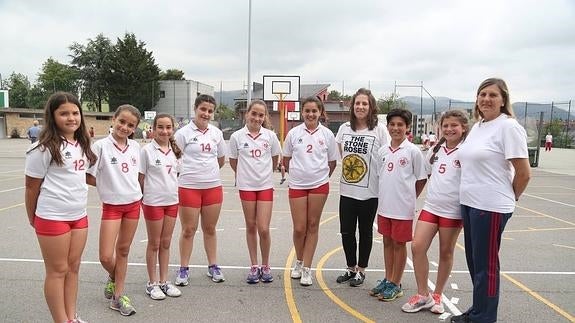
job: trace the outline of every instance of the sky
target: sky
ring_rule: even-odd
[[[575,100],[575,0],[481,0],[413,0],[399,1],[377,0],[251,0],[251,80],[261,82],[263,75],[299,75],[302,83],[330,83],[331,89],[351,95],[360,87],[370,87],[378,98],[394,92],[394,85],[422,85],[432,95],[473,102],[478,84],[488,77],[502,77],[508,84],[512,101],[546,102]],[[162,70],[174,68],[184,71],[186,78],[213,85],[216,90],[240,90],[247,82],[249,0],[189,0],[185,1],[117,0],[50,1],[40,0],[0,0],[0,72],[4,80],[13,72],[25,74],[34,83],[43,63],[51,56],[62,63],[69,63],[69,46],[75,42],[85,44],[100,33],[114,41],[128,31],[144,42]],[[420,88],[400,87],[397,93],[403,96],[420,94]]]

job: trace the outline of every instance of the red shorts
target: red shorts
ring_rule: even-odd
[[[316,188],[310,189],[295,189],[289,188],[289,192],[288,194],[289,198],[295,198],[306,197],[310,194],[321,194],[328,195],[329,191],[329,182],[328,182]]]
[[[412,241],[412,234],[413,220],[402,220],[387,218],[383,216],[379,215],[377,216],[378,220],[378,232],[384,236],[389,237],[393,240],[399,242],[407,242]]]
[[[120,205],[115,205],[103,203],[102,210],[102,220],[117,220],[125,218],[130,219],[138,220],[140,215],[141,200],[132,203]]]
[[[145,220],[153,221],[162,220],[165,216],[169,216],[175,218],[177,217],[178,209],[178,204],[171,205],[167,206],[149,206],[142,203],[142,208]]]
[[[178,191],[180,206],[185,207],[199,208],[203,206],[207,206],[215,204],[221,204],[223,201],[223,191],[222,186],[206,189],[192,189],[180,187],[179,186]]]
[[[463,228],[463,221],[460,219],[452,219],[439,216],[431,213],[423,209],[420,213],[418,220],[436,224],[441,228]]]
[[[72,221],[67,221],[51,220],[45,219],[35,216],[34,221],[34,227],[37,235],[50,236],[56,236],[64,234],[77,229],[84,229],[88,228],[88,217],[86,216],[80,219]]]
[[[239,195],[241,200],[244,201],[273,201],[273,191],[274,193],[273,187],[269,189],[257,191],[251,191],[239,190]]]

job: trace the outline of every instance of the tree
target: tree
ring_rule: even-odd
[[[88,39],[86,46],[75,42],[69,47],[71,52],[72,64],[79,69],[82,82],[82,101],[87,101],[90,109],[98,111],[102,111],[102,102],[108,101],[108,86],[107,79],[111,71],[110,60],[113,53],[113,46],[110,40],[102,34],[98,34],[94,40]]]
[[[160,73],[160,80],[185,80],[184,76],[184,72],[180,70],[176,69],[169,69],[164,72],[164,71]]]
[[[407,109],[408,107],[407,103],[399,98],[397,94],[391,94],[378,99],[377,102],[378,112],[382,114],[387,114],[391,109],[398,108]]]
[[[38,109],[42,109],[47,100],[47,98],[46,94],[43,90],[38,84],[34,84],[30,89],[28,92],[27,101],[29,107]]]
[[[347,95],[341,95],[341,93],[336,90],[333,90],[328,93],[328,100],[333,101],[350,101],[352,97],[353,96]]]
[[[64,91],[69,92],[75,95],[78,95],[78,91],[80,84],[80,72],[74,67],[61,63],[50,57],[43,65],[41,71],[38,76],[38,80],[37,84],[41,88],[45,95],[45,100],[52,93],[58,91]]]
[[[236,117],[236,112],[228,107],[228,106],[224,104],[220,104],[216,107],[215,114],[215,119],[218,120],[228,120],[232,119]]]
[[[29,107],[27,100],[30,89],[30,83],[28,79],[25,75],[18,73],[13,72],[9,77],[7,81],[7,86],[10,90],[9,92],[10,104],[12,107],[19,108],[24,108]]]
[[[118,38],[116,43],[113,47],[110,63],[111,69],[107,79],[109,94],[109,103],[112,111],[122,104],[130,104],[135,106],[142,112],[153,107],[159,98],[159,92],[152,89],[159,89],[158,82],[160,69],[156,64],[151,52],[145,49],[145,43],[137,40],[133,33],[126,33],[123,39]]]

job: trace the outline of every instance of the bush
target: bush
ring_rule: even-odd
[[[18,128],[14,128],[11,130],[10,137],[11,138],[16,139],[21,138],[20,131],[19,132]]]

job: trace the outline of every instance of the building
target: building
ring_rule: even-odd
[[[194,115],[194,102],[198,95],[203,94],[214,95],[214,87],[197,81],[189,80],[166,80],[164,81],[159,81],[159,99],[153,109],[158,113],[166,113],[174,116],[178,122],[185,120],[190,120]]]

